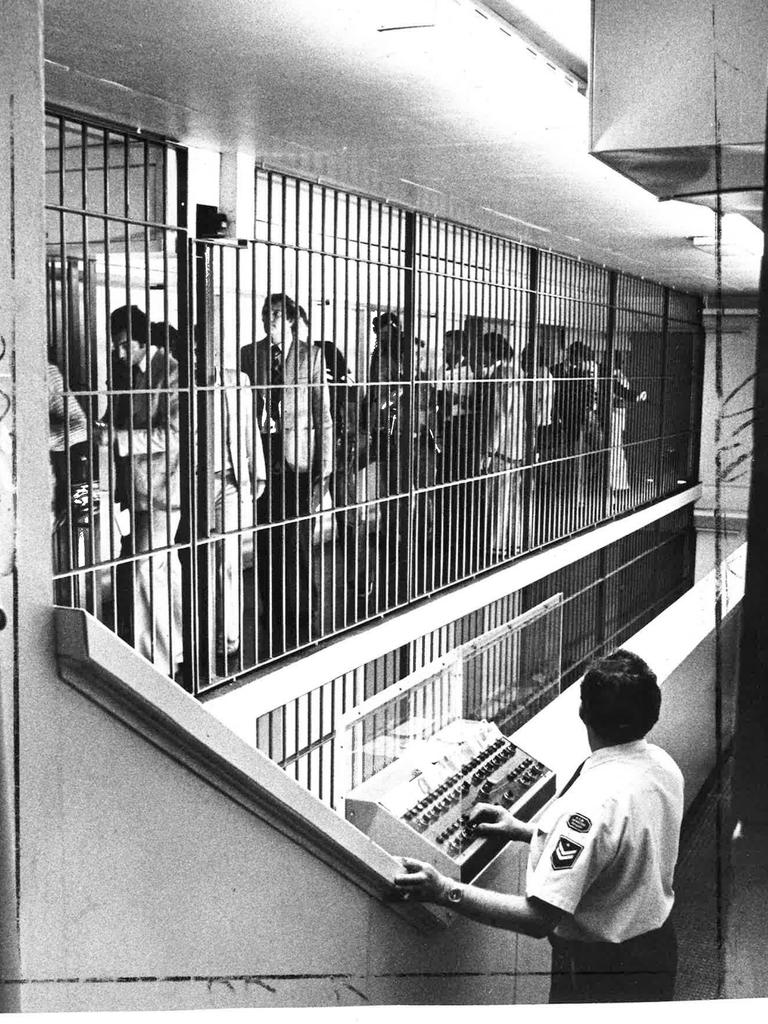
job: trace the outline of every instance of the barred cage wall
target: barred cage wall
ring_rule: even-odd
[[[377,200],[275,171],[255,169],[255,230],[243,244],[190,238],[186,225],[186,153],[178,146],[52,109],[47,120],[49,375],[56,601],[86,607],[192,692],[209,692],[283,657],[508,562],[516,557],[672,494],[695,482],[703,350],[700,303],[658,285]],[[308,695],[291,748],[302,749],[330,712],[324,698]],[[398,672],[418,657],[410,650],[391,655]],[[524,595],[515,595],[502,616],[525,606]],[[469,626],[445,627],[451,643]]]
[[[506,735],[529,720],[563,689],[578,680],[591,660],[621,645],[693,585],[696,541],[692,509],[683,509],[564,568],[517,593],[511,594],[420,638],[387,655],[312,688],[309,692],[261,716],[255,724],[256,745],[317,796],[333,806],[341,794],[335,792],[335,737],[338,722],[366,700],[492,630],[561,593],[563,597],[547,615],[535,619],[528,631],[524,629],[515,662],[503,652],[483,665],[483,685],[485,694],[508,691],[510,668],[514,675],[514,704],[488,702],[485,711]],[[541,652],[547,650],[553,619],[562,616],[562,653],[558,678],[542,677],[535,667]]]
[[[502,731],[511,732],[526,718],[531,695],[553,697],[559,690],[562,634],[561,595],[557,594],[526,612],[451,649],[439,658],[427,661],[424,666],[345,713],[335,729],[334,759],[341,763],[334,775],[334,791],[341,797],[396,760],[413,741],[425,741],[456,720],[495,723]]]
[[[188,364],[173,353],[170,335],[186,336],[187,299],[183,254],[185,247],[186,151],[161,140],[73,118],[52,109],[46,117],[46,202],[48,326],[48,376],[55,601],[88,608],[165,671],[173,675],[182,658],[182,548],[176,537],[183,510],[190,509],[191,479],[180,453],[190,451]],[[140,339],[145,362],[135,359],[138,346],[129,338]]]

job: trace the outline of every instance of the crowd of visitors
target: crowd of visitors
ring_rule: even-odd
[[[521,551],[524,467],[543,467],[527,496],[578,509],[594,491],[625,492],[631,485],[623,442],[629,404],[646,400],[647,392],[634,390],[622,366],[622,352],[598,355],[580,340],[568,344],[548,365],[493,324],[474,318],[445,332],[441,346],[410,336],[397,312],[387,309],[373,316],[370,354],[343,351],[332,341],[312,336],[307,312],[286,293],[272,293],[262,303],[263,336],[240,348],[227,367],[215,356],[203,382],[211,399],[196,426],[198,467],[188,503],[200,509],[194,486],[209,488],[207,522],[210,630],[221,671],[240,652],[246,631],[256,635],[253,662],[276,656],[319,638],[329,628],[328,605],[333,604],[338,622],[349,624],[497,564]],[[55,481],[54,522],[66,514],[74,451],[81,460],[91,438],[109,450],[111,499],[126,515],[113,596],[119,633],[164,672],[177,676],[184,660],[181,539],[199,540],[184,519],[181,480],[179,334],[170,324],[150,322],[142,308],[134,305],[115,308],[110,315],[111,353],[107,408],[92,425],[53,363],[49,369],[52,461]],[[245,573],[252,574],[254,600],[246,601]]]

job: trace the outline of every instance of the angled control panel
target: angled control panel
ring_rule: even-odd
[[[555,777],[552,771],[502,735],[497,727],[486,722],[455,721],[414,751],[393,762],[347,795],[344,806],[347,818],[388,852],[429,861],[445,875],[470,882],[496,857],[507,841],[478,836],[469,821],[470,812],[477,802],[499,804],[526,822],[555,794]]]

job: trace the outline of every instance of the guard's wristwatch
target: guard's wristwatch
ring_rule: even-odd
[[[461,902],[464,894],[463,889],[459,886],[452,886],[445,892],[445,899],[450,904],[457,904]]]

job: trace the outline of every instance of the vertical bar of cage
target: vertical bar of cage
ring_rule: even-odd
[[[484,562],[487,555],[484,532],[489,480],[488,448],[490,436],[490,389],[493,385],[486,374],[485,349],[483,338],[488,321],[487,292],[483,285],[480,269],[480,233],[474,230],[468,231],[471,241],[470,251],[472,262],[469,272],[473,279],[475,294],[475,347],[476,357],[481,364],[483,375],[480,402],[481,444],[480,449],[481,461],[474,474],[473,492],[474,496],[471,509],[471,544],[474,555],[472,569],[473,574],[485,567]]]
[[[459,551],[457,522],[457,512],[460,502],[460,466],[459,455],[461,439],[460,429],[464,418],[464,405],[467,395],[467,385],[462,379],[461,368],[457,374],[455,363],[452,369],[452,416],[456,415],[456,424],[452,419],[446,463],[450,481],[445,494],[445,539],[446,563],[442,584],[451,584],[456,580]],[[452,224],[441,223],[432,218],[436,234],[435,245],[439,268],[440,238],[442,238],[445,285],[445,324],[449,323],[447,309],[451,308],[451,325],[453,330],[461,332],[458,336],[460,349],[465,349],[464,338],[464,327],[456,309],[456,230]],[[460,361],[464,361],[465,354],[462,350]],[[449,255],[449,241],[452,247]]]
[[[172,483],[171,452],[171,384],[167,343],[163,350],[163,373],[158,390],[159,407],[165,413],[162,417],[163,447],[161,451],[156,450],[151,413],[145,426],[148,467],[152,467],[157,455],[163,463],[164,477],[162,500],[164,505],[163,528],[159,539],[155,527],[155,515],[158,510],[152,471],[148,472],[148,520],[150,531],[150,584],[152,591],[151,608],[155,635],[159,630],[155,621],[160,618],[161,628],[168,622],[167,637],[170,674],[176,662],[173,629],[174,619],[172,561],[176,553],[171,529],[173,512],[171,494]],[[133,147],[142,155],[136,157],[141,167],[141,195],[139,202],[145,221],[140,230],[143,254],[143,308],[147,317],[148,334],[146,352],[147,392],[156,389],[152,374],[153,360],[151,326],[151,263],[148,225],[146,219],[148,200],[147,139],[133,139]],[[162,547],[164,566],[158,568],[156,550]],[[127,157],[130,165],[131,142],[127,141]],[[143,398],[150,409],[151,398],[149,392]],[[163,598],[166,594],[164,608],[156,607]],[[126,188],[130,198],[130,182],[126,181]],[[164,577],[162,584],[158,584],[161,572]],[[126,216],[131,212],[128,206]]]
[[[455,326],[461,331],[460,342],[462,359],[466,372],[458,375],[458,384],[460,412],[458,427],[452,438],[454,449],[451,522],[451,539],[452,571],[449,582],[453,583],[465,576],[467,563],[466,554],[466,511],[468,507],[468,452],[469,424],[472,412],[474,381],[470,382],[471,372],[468,343],[468,326],[466,315],[466,286],[462,278],[463,256],[463,233],[458,226],[445,224],[446,267],[450,265],[452,319]],[[447,249],[450,237],[450,257]]]
[[[300,626],[302,622],[302,603],[306,599],[308,628],[310,636],[314,610],[312,575],[314,557],[311,535],[311,468],[308,472],[307,513],[303,513],[301,499],[301,474],[299,470],[299,424],[294,431],[294,480],[291,494],[292,506],[286,519],[291,521],[295,559],[292,560],[293,647],[303,646]],[[307,389],[308,407],[304,429],[308,453],[312,451],[311,434],[313,377],[311,367],[311,355],[307,355],[307,380],[300,382],[298,348],[299,316],[297,309],[296,338],[288,338],[284,321],[282,338],[284,391],[283,436],[285,440],[285,409],[288,395],[297,422],[300,396],[299,388]],[[292,248],[293,260],[294,300],[298,308],[300,301],[300,252],[299,247],[301,182],[284,174],[282,178],[283,207],[283,249],[286,260]],[[305,531],[310,531],[307,558],[308,579],[302,579],[300,550]],[[293,184],[294,205],[293,242],[288,239],[288,203],[289,181]],[[287,367],[288,345],[295,348],[292,380],[288,381]],[[288,293],[285,273],[282,282],[282,293]]]
[[[354,602],[352,608],[352,622],[357,622],[360,615],[361,601],[361,519],[363,524],[368,523],[367,506],[368,494],[361,489],[360,468],[365,468],[367,473],[369,447],[367,433],[368,419],[365,410],[363,386],[360,380],[367,381],[367,359],[364,374],[360,373],[358,325],[359,291],[355,291],[354,304],[350,301],[347,242],[344,247],[344,256],[340,257],[341,229],[339,211],[339,190],[333,189],[333,306],[335,322],[339,320],[339,262],[341,258],[343,274],[341,284],[343,303],[344,357],[346,365],[350,370],[350,315],[354,310],[354,349],[355,353],[354,374],[354,402],[356,441],[354,465],[355,471],[355,511],[347,514],[346,521],[349,525],[349,516],[353,515],[354,569]],[[368,594],[367,543],[367,526],[363,535],[365,541],[363,551],[362,563],[365,567],[365,600],[367,605]],[[345,199],[345,216],[348,224],[349,204]],[[345,599],[345,625],[350,603]],[[362,432],[363,425],[367,428],[365,437]]]
[[[123,228],[123,249],[126,284],[126,306],[129,312],[128,319],[128,336],[132,335],[132,325],[130,311],[132,306],[131,257],[129,222],[129,161],[127,136],[121,135],[123,155],[123,183],[122,206]],[[135,394],[132,383],[127,382],[128,428],[128,447],[127,458],[130,465],[134,465],[134,424]],[[148,615],[151,620],[150,635],[150,660],[154,660],[155,644],[155,627],[153,574],[149,571]],[[130,552],[131,582],[130,592],[134,606],[137,587],[137,576],[138,566],[141,556],[136,550],[134,537]],[[129,520],[133,528],[137,520],[136,493],[132,478],[129,493]],[[148,535],[148,551],[151,552],[153,545],[153,533],[150,520]],[[131,611],[133,622],[133,633],[132,642],[135,647],[136,641],[135,606]],[[151,489],[147,500],[151,508]],[[151,558],[151,554],[144,553],[144,559]]]
[[[538,521],[539,517],[541,478],[537,481],[533,479],[537,442],[536,433],[537,429],[538,359],[537,345],[538,295],[539,252],[535,249],[528,249],[528,313],[526,329],[525,358],[520,370],[525,382],[532,382],[526,387],[524,403],[524,428],[525,432],[524,463],[526,467],[521,498],[521,507],[524,511],[523,521],[522,548],[525,553],[537,544],[539,536]]]
[[[196,464],[195,456],[196,414],[193,401],[191,304],[193,261],[188,229],[188,156],[186,148],[164,147],[164,182],[162,190],[164,221],[170,219],[167,207],[168,195],[169,156],[173,155],[176,179],[176,198],[174,242],[178,330],[179,456],[180,515],[180,536],[184,544],[169,557],[181,557],[181,550],[185,550],[181,562],[182,653],[186,652],[182,662],[181,685],[190,692],[199,693],[198,667],[192,653],[196,649],[199,637],[197,629],[197,588],[195,576],[194,539],[197,527],[196,507],[193,498],[193,483]],[[168,318],[168,299],[167,236],[164,228],[164,311],[166,323]]]
[[[315,526],[319,527],[319,518],[315,513],[315,471],[313,465],[315,452],[322,452],[322,428],[316,432],[313,446],[313,414],[318,400],[322,403],[324,389],[328,390],[324,352],[320,344],[320,381],[316,380],[314,370],[316,341],[313,335],[312,301],[313,297],[311,222],[313,210],[313,184],[296,179],[294,183],[296,199],[296,302],[300,303],[301,289],[301,256],[306,243],[306,286],[306,310],[309,323],[308,339],[309,351],[308,357],[309,379],[307,383],[297,381],[297,387],[307,387],[308,405],[307,428],[307,449],[310,455],[308,487],[309,492],[307,504],[309,520],[301,525],[308,543],[308,569],[309,577],[304,583],[308,593],[308,616],[309,624],[307,640],[315,639],[316,623],[319,623],[319,633],[323,632],[325,606],[324,581],[325,553],[322,542],[316,544],[314,538]],[[302,243],[303,212],[308,221],[304,243]],[[307,195],[306,208],[302,211],[301,194]],[[318,478],[322,484],[322,467]],[[317,489],[322,499],[321,486]]]
[[[667,418],[666,408],[668,385],[669,335],[669,308],[670,290],[666,286],[663,292],[663,307],[661,331],[661,347],[658,428],[658,447],[656,457],[656,478],[657,482],[653,497],[659,500],[663,495],[665,490],[664,481],[664,457],[666,444]]]
[[[424,261],[424,272],[434,277],[436,301],[435,310],[435,342],[436,360],[438,349],[442,352],[439,368],[435,369],[436,393],[440,400],[437,404],[440,411],[439,432],[441,450],[437,459],[435,502],[436,536],[435,558],[436,586],[444,586],[450,576],[446,571],[446,553],[450,548],[450,506],[453,453],[452,447],[454,403],[455,392],[447,387],[447,371],[445,341],[447,331],[453,328],[453,322],[449,327],[447,260],[444,274],[440,274],[439,251],[439,234],[436,239],[432,219],[423,214],[419,214],[422,242],[420,258]]]
[[[573,453],[572,400],[571,387],[566,363],[569,341],[569,328],[565,306],[561,292],[562,286],[560,271],[562,266],[561,258],[553,254],[549,256],[550,270],[550,302],[553,319],[557,324],[562,346],[561,383],[562,394],[561,401],[562,420],[561,429],[562,444],[560,449],[561,461],[560,528],[558,537],[565,537],[569,534],[573,510],[571,506],[574,500],[572,488]]]
[[[278,549],[282,554],[279,565],[275,565],[274,552],[272,571],[280,573],[280,585],[278,590],[280,603],[278,618],[280,637],[272,637],[272,646],[273,652],[276,638],[278,643],[278,653],[284,652],[287,647],[287,593],[289,585],[285,554],[287,549],[287,532],[286,521],[288,517],[286,480],[285,439],[282,431],[278,435],[281,449],[274,456],[281,468],[278,485],[280,493],[280,519],[276,527],[282,540]],[[270,172],[270,196],[278,187],[279,193],[279,237],[278,241],[279,263],[279,287],[284,293],[286,274],[286,194],[284,177]],[[286,379],[285,368],[283,362],[282,401],[284,411],[287,396],[289,392],[290,382]],[[275,387],[271,375],[268,393],[272,397]],[[281,345],[284,341],[285,325],[283,320]],[[269,631],[274,632],[274,615]],[[270,236],[272,231],[272,216],[270,216]],[[273,209],[270,213],[274,213],[274,198],[272,198]],[[271,356],[271,334],[269,351]],[[269,293],[274,286],[272,281]],[[269,249],[271,257],[272,245]]]
[[[265,589],[261,583],[267,567],[261,565],[263,551],[269,547],[262,539],[264,535],[264,505],[270,501],[270,489],[271,455],[269,445],[269,435],[263,436],[259,419],[259,401],[257,359],[258,332],[257,275],[259,220],[263,190],[260,185],[264,180],[263,172],[255,168],[254,177],[254,206],[253,241],[248,244],[251,298],[250,309],[250,343],[252,355],[252,375],[247,393],[247,399],[251,407],[251,446],[254,454],[261,445],[264,460],[265,476],[263,495],[259,496],[253,488],[250,512],[251,523],[250,540],[252,547],[252,570],[249,590],[252,613],[248,626],[253,625],[253,660],[256,665],[261,661],[263,650],[262,630],[269,632],[264,619],[272,613],[269,599],[264,600]],[[241,352],[237,351],[237,365],[238,372],[243,372]]]
[[[528,248],[529,258],[535,260],[537,267],[536,272],[530,274],[529,299],[533,299],[536,309],[536,317],[531,319],[534,325],[537,356],[546,337],[546,353],[550,359],[550,422],[549,431],[544,433],[548,443],[545,452],[545,468],[543,472],[547,485],[541,484],[543,495],[547,500],[541,502],[537,519],[537,531],[539,545],[550,542],[555,532],[554,523],[556,507],[558,503],[558,479],[559,467],[557,462],[559,431],[556,420],[557,406],[556,399],[559,386],[555,378],[560,357],[555,348],[555,330],[550,323],[549,298],[546,289],[546,279],[548,268],[546,255],[533,248]]]
[[[583,409],[583,396],[577,393],[571,395],[571,408],[570,412],[574,431],[578,436],[577,450],[572,463],[575,496],[574,507],[575,514],[569,525],[569,533],[578,532],[582,526],[584,509],[584,434],[582,429]],[[570,335],[583,344],[586,343],[582,327],[573,298],[574,260],[564,258],[562,262],[565,283],[564,292],[564,302]],[[585,370],[580,366],[575,375],[580,382],[578,386],[580,390],[584,387]]]
[[[507,442],[511,425],[508,421],[511,365],[507,356],[513,345],[512,327],[506,305],[506,298],[499,265],[509,243],[495,236],[484,234],[484,248],[487,254],[484,258],[487,277],[491,320],[494,327],[494,372],[490,386],[489,437],[488,455],[490,460],[491,482],[489,508],[484,520],[485,544],[487,555],[486,567],[494,566],[504,558],[504,548],[510,524],[503,519],[505,512],[504,497],[511,482],[506,452],[501,449]],[[498,335],[507,340],[500,343]]]
[[[471,512],[474,490],[473,478],[475,474],[476,453],[472,445],[478,411],[480,385],[474,375],[474,368],[471,350],[471,338],[470,311],[475,308],[471,300],[471,283],[466,272],[468,260],[466,254],[468,233],[464,227],[454,227],[455,236],[458,240],[458,263],[454,252],[454,266],[459,288],[460,322],[464,324],[467,360],[473,375],[471,402],[468,413],[464,418],[461,441],[461,503],[457,513],[457,536],[461,557],[456,576],[457,581],[470,575],[472,570],[470,550],[472,522]]]
[[[478,562],[478,569],[488,569],[494,562],[494,532],[491,528],[498,514],[499,460],[495,458],[494,439],[498,410],[502,398],[504,385],[500,378],[501,368],[499,361],[498,335],[504,332],[504,324],[499,322],[498,295],[492,274],[494,241],[486,232],[476,232],[477,248],[477,271],[483,306],[483,321],[488,339],[490,374],[487,379],[485,420],[486,426],[486,464],[483,485],[482,511],[478,524],[481,558]],[[483,339],[483,352],[487,349]]]
[[[212,634],[211,657],[211,675],[218,675],[217,654],[222,653],[222,675],[228,674],[227,629],[229,618],[226,597],[227,552],[231,527],[226,509],[225,493],[228,458],[226,448],[228,424],[224,408],[225,392],[223,355],[226,333],[225,315],[228,304],[228,287],[227,260],[229,252],[223,245],[211,249],[218,263],[218,306],[217,313],[218,329],[208,338],[202,358],[204,374],[204,407],[209,417],[205,448],[198,446],[199,461],[204,461],[204,475],[209,515],[207,548],[208,580],[214,579],[213,590],[207,601],[214,611],[209,613],[208,634]],[[219,505],[218,515],[216,510],[217,498]],[[221,635],[217,634],[221,623]]]
[[[426,287],[427,358],[428,428],[432,436],[427,435],[427,442],[431,447],[428,477],[430,510],[432,527],[426,526],[429,536],[429,574],[428,589],[432,594],[441,586],[442,578],[440,567],[442,540],[441,520],[442,498],[441,463],[444,447],[443,411],[439,400],[438,379],[440,362],[439,357],[442,348],[439,336],[440,319],[439,314],[441,291],[439,276],[430,273],[426,252],[430,243],[430,236],[425,237],[424,219],[416,213],[418,240],[419,308],[423,308],[421,296]]]
[[[243,332],[241,301],[243,297],[243,276],[241,264],[246,251],[238,247],[233,254],[235,265],[235,337],[234,341],[235,367],[233,378],[235,390],[234,396],[236,437],[234,458],[238,467],[237,478],[239,482],[239,467],[248,461],[243,448],[245,402],[250,399],[250,392],[244,392],[239,369],[239,356]],[[237,586],[234,614],[238,617],[234,632],[239,643],[236,657],[237,667],[242,669],[244,665],[245,617],[245,581],[244,570],[246,543],[244,531],[246,527],[243,517],[244,508],[241,499],[242,482],[238,485],[236,524],[237,531],[236,580]],[[222,394],[222,421],[227,417],[227,393]],[[225,353],[222,342],[221,358],[222,380],[224,384]],[[226,524],[224,509],[224,494],[222,500],[222,522]],[[225,672],[229,674],[229,667],[225,663]],[[228,437],[229,444],[232,445],[232,438]],[[253,490],[251,486],[251,496],[253,501]],[[253,522],[252,516],[246,516]]]
[[[63,374],[65,390],[69,390],[71,377],[69,353],[69,339],[71,331],[69,289],[69,262],[67,238],[67,218],[64,211],[66,196],[65,184],[66,176],[66,121],[61,115],[58,119],[58,171],[60,212],[59,217],[59,250],[61,291],[61,324],[63,344]],[[67,559],[66,568],[68,575],[67,591],[69,602],[75,604],[76,578],[74,571],[75,534],[71,506],[71,476],[68,458],[64,458],[64,480],[66,507],[64,524]]]
[[[608,271],[608,298],[606,336],[606,357],[603,361],[606,377],[602,384],[604,397],[603,408],[600,413],[603,435],[606,439],[601,478],[604,482],[603,500],[600,518],[607,519],[617,510],[614,506],[612,493],[611,468],[622,453],[611,451],[614,444],[621,445],[621,438],[614,438],[612,428],[614,412],[614,387],[616,328],[616,316],[618,276],[616,271]]]
[[[110,186],[109,163],[110,158],[109,133],[103,129],[102,136],[102,148],[104,213],[103,220],[105,315],[107,402],[106,415],[106,431],[107,435],[106,454],[108,494],[111,500],[116,491],[116,466],[114,446],[116,404],[119,398],[115,393],[115,383],[113,373],[112,344],[110,328],[111,293],[111,280],[110,197]],[[118,630],[118,604],[116,596],[118,591],[118,566],[115,562],[116,554],[122,556],[122,551],[117,552],[117,541],[115,515],[109,515],[109,553],[112,564],[110,568],[110,588],[112,596],[112,629]]]
[[[69,392],[72,373],[70,357],[70,341],[74,331],[74,312],[72,308],[71,265],[74,257],[69,256],[68,215],[62,211],[60,237],[62,325],[64,342],[63,359],[63,373],[65,390]],[[79,603],[79,575],[75,572],[76,564],[76,534],[71,501],[71,469],[68,456],[64,460],[64,483],[66,507],[65,519],[67,562],[70,578],[69,590],[72,603]],[[62,207],[69,206],[66,202],[66,131],[64,119],[61,119],[60,152],[60,167],[62,198]]]
[[[560,355],[560,361],[557,367],[559,375],[559,403],[560,419],[557,426],[556,453],[557,480],[555,489],[556,495],[556,513],[553,517],[553,535],[550,540],[562,538],[566,533],[567,520],[565,510],[568,482],[568,447],[565,442],[568,425],[568,406],[565,380],[566,328],[561,312],[556,308],[555,295],[555,275],[556,263],[553,254],[546,254],[546,259],[549,321],[556,336]]]
[[[411,433],[409,448],[412,502],[409,511],[409,567],[410,585],[407,597],[409,601],[424,592],[426,571],[429,561],[427,554],[427,541],[424,512],[428,499],[425,452],[421,434],[424,427],[422,417],[427,415],[426,386],[423,382],[421,355],[422,297],[418,272],[418,256],[420,245],[418,216],[412,213],[413,223],[412,311],[413,315],[411,357],[413,385],[411,401],[413,429]]]
[[[86,465],[86,482],[88,495],[87,546],[86,564],[93,567],[97,561],[94,490],[93,443],[92,425],[97,411],[92,396],[96,384],[92,355],[93,340],[89,310],[96,307],[91,294],[91,283],[88,228],[90,221],[90,207],[87,178],[88,128],[83,122],[81,140],[82,151],[83,231],[83,336],[85,347],[85,364],[84,368],[87,397],[83,403],[86,409],[86,439],[88,450]],[[90,585],[85,588],[92,593],[92,599],[88,601],[89,610],[95,613],[100,603],[96,593],[98,575],[95,571],[88,574]],[[67,380],[65,390],[65,430],[69,427],[66,402],[70,400],[67,394],[72,387]],[[69,451],[69,441],[65,438],[65,451]],[[69,467],[69,458],[65,461]]]
[[[399,520],[404,510],[407,516],[405,542],[398,543],[398,576],[396,588],[397,603],[410,602],[414,597],[413,570],[413,554],[414,546],[413,527],[417,497],[414,458],[414,437],[417,431],[416,410],[416,376],[417,362],[415,358],[416,316],[415,267],[417,263],[416,215],[411,211],[400,211],[398,219],[398,251],[403,254],[403,273],[398,275],[398,286],[402,288],[402,305],[405,336],[401,348],[405,355],[405,365],[402,369],[408,378],[403,403],[403,416],[405,428],[401,433],[401,443],[399,449],[397,516]],[[404,477],[407,482],[407,498],[405,503],[400,495],[400,482]],[[403,523],[397,522],[396,537],[403,538]],[[403,223],[405,230],[403,239]]]
[[[365,359],[368,376],[367,394],[371,448],[373,459],[374,499],[367,493],[368,511],[373,513],[373,521],[380,527],[372,532],[367,528],[366,545],[367,579],[369,584],[370,598],[366,603],[366,614],[371,615],[371,602],[375,612],[381,612],[382,596],[388,592],[389,506],[386,500],[386,486],[382,486],[382,482],[388,480],[388,463],[384,455],[384,445],[378,428],[382,403],[381,362],[378,342],[373,350],[379,352],[376,379],[373,379],[373,352],[371,346],[372,323],[370,319],[371,310],[375,307],[377,317],[381,317],[381,260],[367,262],[365,266],[366,278]],[[360,236],[362,214],[360,200],[355,198],[356,238]],[[360,261],[355,259],[355,275],[356,295],[360,295]],[[351,197],[347,195],[347,247],[351,246],[349,204]],[[371,212],[369,208],[369,237],[371,230]],[[382,228],[379,224],[378,238]]]
[[[347,461],[347,438],[343,436],[341,453],[336,443],[339,415],[342,396],[337,378],[338,350],[334,331],[330,340],[334,350],[333,367],[329,369],[326,354],[326,291],[327,287],[325,240],[326,191],[324,186],[309,184],[309,203],[308,252],[310,291],[310,305],[315,296],[312,287],[319,263],[319,300],[321,367],[324,381],[328,389],[332,420],[334,425],[331,476],[329,483],[331,490],[338,472],[337,460]],[[328,558],[330,574],[330,593],[326,595],[325,554],[325,544],[322,545],[321,600],[321,612],[319,636],[324,636],[326,632],[334,632],[338,627],[337,590],[337,544],[342,545],[342,560],[345,567],[346,537],[340,535],[335,543],[331,544]],[[319,207],[320,231],[319,243],[314,241],[315,215]],[[330,604],[330,623],[326,628],[326,599]],[[314,200],[319,190],[319,203]],[[346,524],[346,515],[342,521]]]
[[[194,552],[189,564],[194,563],[192,586],[195,603],[197,628],[195,668],[198,688],[210,684],[215,664],[215,646],[211,649],[211,615],[215,614],[216,602],[210,592],[212,550],[211,546],[212,500],[213,481],[210,473],[208,452],[212,450],[213,426],[211,419],[215,397],[209,388],[215,331],[215,249],[211,243],[196,240],[194,247],[196,314],[196,327],[194,341],[194,383],[191,389],[190,413],[193,409],[196,442],[190,465],[195,492],[192,543]]]

